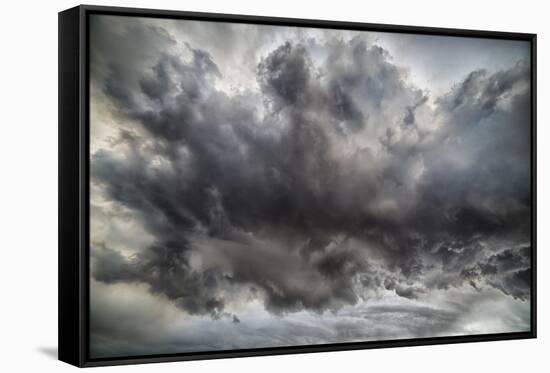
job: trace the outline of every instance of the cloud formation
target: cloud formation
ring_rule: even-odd
[[[303,311],[326,316],[392,292],[404,301],[427,301],[433,292],[470,288],[475,292],[494,291],[522,302],[530,301],[530,109],[528,61],[516,61],[503,71],[475,70],[456,83],[450,91],[438,97],[410,83],[406,72],[384,47],[359,34],[345,39],[336,32],[312,37],[287,37],[259,54],[246,85],[236,90],[225,87],[224,60],[216,60],[206,46],[178,39],[164,28],[138,20],[117,22],[102,16],[92,21],[92,86],[96,96],[106,100],[118,126],[106,147],[98,147],[90,159],[91,182],[106,209],[125,210],[153,241],[140,247],[111,247],[108,240],[92,239],[92,278],[102,284],[142,284],[153,294],[165,298],[189,315],[226,318],[236,325],[246,324],[234,302],[260,301],[267,312],[284,318]],[[414,327],[407,326],[408,336],[431,336],[438,330],[456,331],[460,312],[415,305]],[[404,314],[404,308],[382,305],[369,311],[391,318]],[[121,45],[142,45],[139,51],[121,51]],[[323,340],[352,340],[349,336],[325,336]]]

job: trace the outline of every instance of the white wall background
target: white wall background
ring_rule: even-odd
[[[7,1],[3,3],[0,24],[0,216],[0,368],[4,372],[35,371],[68,371],[73,368],[56,360],[57,346],[57,12],[78,4],[72,1]],[[549,178],[546,161],[550,161],[550,148],[548,123],[549,74],[545,67],[549,66],[550,30],[545,2],[532,0],[500,1],[459,0],[451,1],[426,0],[318,1],[306,3],[295,0],[256,1],[252,0],[204,0],[193,2],[171,1],[120,0],[116,1],[95,1],[94,4],[274,16],[444,27],[529,32],[538,33],[538,191],[538,250],[539,338],[535,340],[511,341],[310,354],[117,367],[107,369],[114,371],[161,372],[168,371],[205,372],[236,371],[248,372],[313,371],[319,372],[352,371],[391,372],[396,371],[451,372],[478,371],[517,372],[532,368],[542,371],[547,363],[545,353],[550,350],[549,333],[550,324],[545,317],[548,303],[547,284],[550,280],[550,265],[546,251],[550,238],[548,222],[550,210]]]

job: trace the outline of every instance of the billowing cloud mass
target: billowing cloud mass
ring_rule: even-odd
[[[101,16],[91,18],[91,292],[91,347],[94,357],[435,336],[523,331],[530,329],[530,228],[530,66],[528,44],[509,41],[489,41],[500,51],[507,42],[507,59],[476,61],[476,48],[468,49],[469,39],[439,37],[441,43],[460,46],[466,63],[478,66],[437,95],[414,79],[419,64],[392,56],[396,35],[344,31]],[[439,62],[435,43],[428,61],[435,69]]]

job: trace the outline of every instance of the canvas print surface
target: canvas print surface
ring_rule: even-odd
[[[529,331],[531,283],[530,44],[522,41],[292,27],[121,16],[91,15],[89,47],[90,110],[90,353],[92,358],[142,355]]]

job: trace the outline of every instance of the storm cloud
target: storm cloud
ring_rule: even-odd
[[[227,37],[232,46],[255,60],[233,76],[220,54],[231,54],[222,43],[196,43],[199,32],[182,21],[178,23],[94,16],[91,25],[92,112],[93,139],[90,169],[93,208],[115,220],[131,221],[141,240],[124,239],[116,227],[104,227],[109,235],[92,232],[92,279],[105,286],[135,286],[173,305],[185,315],[227,324],[232,333],[254,333],[244,314],[250,301],[275,319],[293,323],[296,315],[307,315],[346,333],[321,332],[322,328],[268,327],[287,330],[286,343],[314,343],[375,339],[373,320],[382,319],[395,332],[380,333],[380,338],[399,338],[468,333],[464,317],[474,309],[430,303],[435,293],[490,294],[493,299],[527,305],[530,298],[530,75],[528,58],[511,61],[505,70],[482,66],[463,77],[446,93],[433,98],[427,88],[412,85],[405,67],[367,33],[344,35],[334,30],[303,36],[303,30],[256,26],[249,46],[233,39],[243,25],[228,25],[219,30],[207,22],[202,26],[220,38]],[[166,351],[193,350],[193,340],[168,337]],[[350,327],[337,326],[339,314],[355,317]],[[197,341],[194,350],[224,348]],[[379,303],[385,299],[399,299],[399,305]],[[94,338],[104,341],[108,326]],[[259,345],[281,345],[271,339]],[[124,52],[128,45],[141,46]]]

